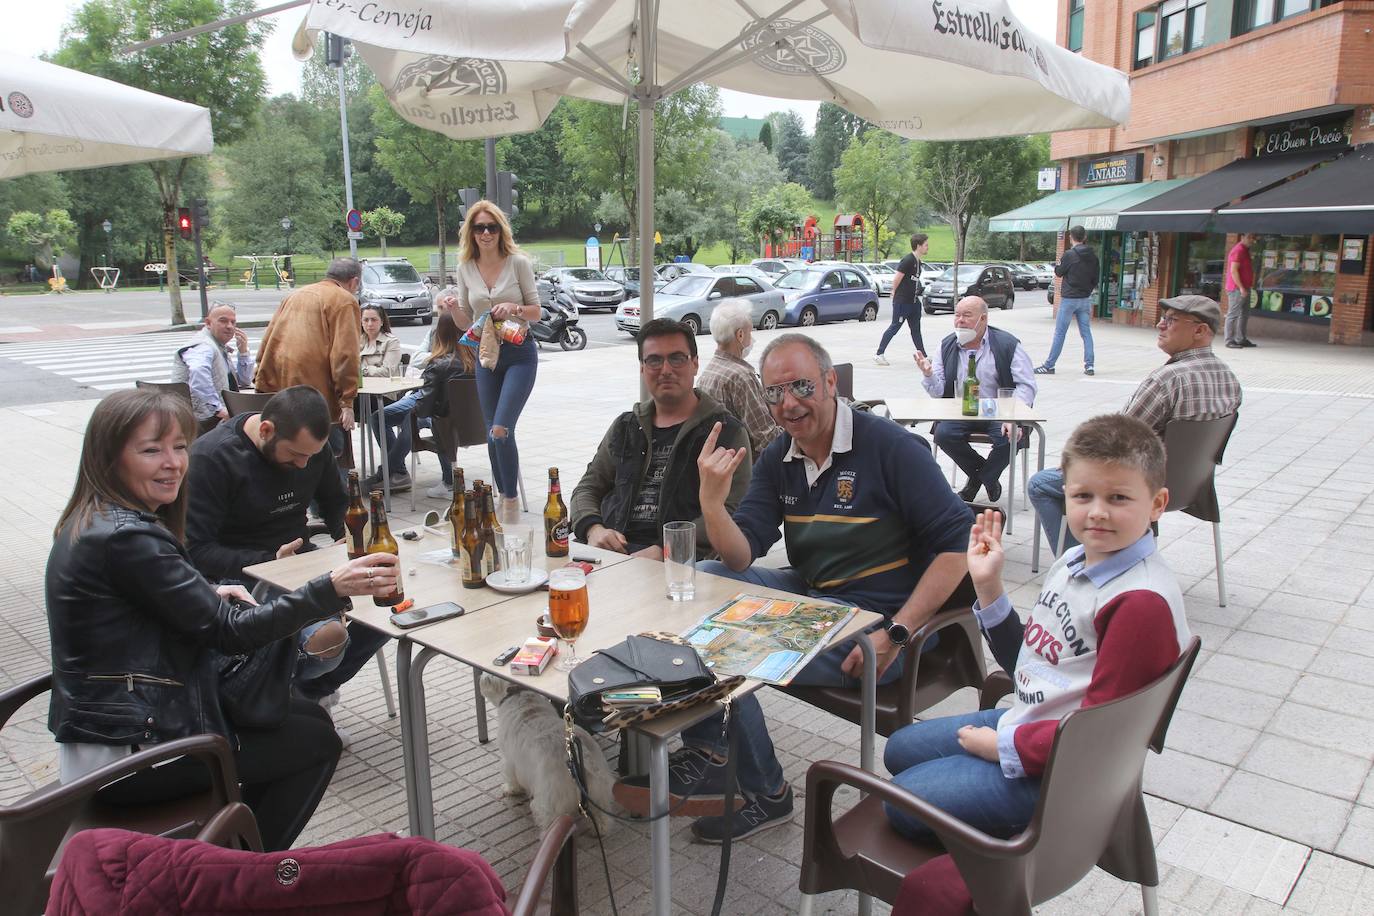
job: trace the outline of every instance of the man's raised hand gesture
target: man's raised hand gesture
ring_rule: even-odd
[[[717,442],[724,425],[717,420],[705,441],[697,461],[700,480],[699,499],[704,512],[708,506],[715,508],[723,507],[729,493],[734,473],[748,454],[747,448],[731,448],[718,447]]]
[[[917,350],[912,356],[918,368],[926,378],[931,377],[933,369],[932,362],[921,350]]]

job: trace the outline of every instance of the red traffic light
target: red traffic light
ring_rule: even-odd
[[[193,226],[190,208],[182,207],[178,209],[177,225],[183,239],[191,239],[193,234]]]

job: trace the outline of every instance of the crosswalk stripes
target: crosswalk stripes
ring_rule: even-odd
[[[176,332],[148,335],[96,338],[0,345],[0,358],[9,359],[27,366],[59,375],[96,390],[107,391],[133,387],[136,381],[166,382],[170,380],[172,359],[177,350],[187,345],[198,332]],[[260,338],[249,337],[250,351],[256,353]]]

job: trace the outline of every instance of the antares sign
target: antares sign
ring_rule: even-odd
[[[1078,186],[1086,187],[1127,183],[1133,183],[1140,180],[1143,162],[1143,153],[1130,153],[1079,162]]]
[[[1352,115],[1348,113],[1324,119],[1301,119],[1255,128],[1252,144],[1255,158],[1332,148],[1342,148],[1349,145],[1353,122]]]

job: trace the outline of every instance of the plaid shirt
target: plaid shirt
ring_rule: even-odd
[[[1146,377],[1135,391],[1123,412],[1148,424],[1159,436],[1163,437],[1165,425],[1171,420],[1208,420],[1230,415],[1237,410],[1241,402],[1241,388],[1238,379],[1229,367],[1216,356],[1210,347],[1200,347],[1178,353]]]
[[[762,385],[749,363],[718,349],[697,378],[697,387],[713,397],[744,425],[749,439],[752,455],[756,459],[770,442],[783,432],[775,422],[763,398]]]

